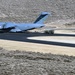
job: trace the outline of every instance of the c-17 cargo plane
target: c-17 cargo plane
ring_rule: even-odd
[[[6,22],[0,22],[0,32],[23,32],[29,30],[40,28],[45,26],[44,23],[45,20],[47,19],[48,15],[52,15],[48,12],[42,12],[39,17],[34,21],[36,22],[30,23],[20,23]],[[75,28],[71,28],[65,29],[67,28],[63,29],[65,28],[61,29],[63,28],[47,28],[47,30],[46,28],[44,32],[48,34],[54,34],[54,30],[75,30]]]
[[[38,18],[36,19],[34,23],[20,23],[6,22],[0,22],[0,32],[22,32],[33,29],[40,28],[44,26],[44,22],[48,16],[50,14],[47,12],[42,12]]]

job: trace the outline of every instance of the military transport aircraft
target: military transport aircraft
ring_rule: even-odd
[[[40,28],[44,26],[44,20],[46,20],[46,19],[50,13],[46,12],[42,12],[38,18],[36,19],[34,23],[20,23],[6,22],[0,22],[0,32],[22,32],[33,29]]]

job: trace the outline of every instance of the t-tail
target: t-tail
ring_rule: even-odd
[[[40,16],[36,19],[34,23],[43,24],[44,22],[47,18],[49,14],[48,12],[42,12]]]

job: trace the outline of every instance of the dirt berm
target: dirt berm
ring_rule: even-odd
[[[2,48],[0,48],[0,75],[75,75],[75,57],[69,56],[68,56],[63,55],[65,56],[58,55],[48,54],[36,53],[32,52],[18,51],[20,50],[13,51],[9,51]]]

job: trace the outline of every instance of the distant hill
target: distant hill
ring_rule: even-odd
[[[50,19],[47,20],[47,22],[58,20],[65,19],[75,19],[75,0],[6,0],[8,1],[4,0],[0,0],[0,21],[13,21],[22,22],[20,21],[27,22],[33,22],[36,18],[40,12],[45,11],[51,12],[52,14],[52,16],[48,18]]]

